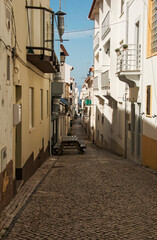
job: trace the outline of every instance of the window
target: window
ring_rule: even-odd
[[[150,85],[149,84],[146,88],[146,115],[147,117],[151,117],[152,113],[152,86]]]
[[[33,88],[29,88],[29,127],[32,128],[34,127],[34,89]]]
[[[157,54],[157,1],[155,0],[149,0],[149,4],[148,19],[148,41],[147,56],[149,57],[153,55]]]
[[[157,8],[156,10],[157,6],[157,1],[155,0],[153,0],[152,3],[152,17],[151,21],[152,19],[151,32],[151,52],[152,54],[157,52]]]
[[[49,91],[47,89],[47,117],[49,114]]]
[[[43,89],[40,89],[40,120],[43,120]]]
[[[121,14],[123,14],[124,10],[124,0],[121,0]]]
[[[10,81],[10,57],[11,56],[7,55],[7,80]]]

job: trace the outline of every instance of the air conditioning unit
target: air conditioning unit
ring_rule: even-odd
[[[13,107],[13,124],[14,126],[18,125],[21,121],[22,117],[22,109],[20,104],[14,104]]]

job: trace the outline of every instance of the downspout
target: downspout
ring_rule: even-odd
[[[143,137],[143,117],[141,114],[140,119],[141,132],[140,141],[140,163],[142,164],[143,155],[142,151]],[[141,61],[142,59],[141,64],[141,76],[144,76],[144,62],[145,64],[143,54],[145,53],[146,43],[147,39],[144,43],[145,44],[141,44]],[[142,39],[146,39],[144,38],[145,34],[145,30],[144,25],[145,27],[145,22],[147,23],[148,19],[147,21],[147,5],[143,4],[143,24]],[[146,111],[143,108],[143,85],[142,83],[140,87],[141,89],[141,113]],[[142,78],[141,81],[143,80]],[[146,15],[146,19],[145,17]]]
[[[127,137],[128,133],[127,118],[127,101],[126,97],[127,93],[127,83],[125,86],[125,153],[124,157],[126,160],[127,156]],[[129,8],[132,4],[135,1],[133,0],[132,0],[126,3],[126,30],[125,43],[128,44],[128,38],[129,30],[128,32],[129,24]]]
[[[125,160],[127,157],[127,136],[128,132],[127,134],[128,129],[127,122],[127,97],[126,99],[127,93],[127,84],[125,84],[125,95],[124,99],[125,103],[125,143],[124,147],[125,151],[124,156]],[[129,22],[128,24],[129,16],[129,2],[127,2],[126,7],[126,30],[125,43],[128,44],[128,28]]]
[[[51,101],[51,87],[52,75],[51,73],[49,84],[50,93],[49,94],[50,101],[48,102],[50,102],[49,113],[50,114],[49,121],[49,130],[50,144],[50,156],[52,156],[52,148],[51,150],[52,138],[51,136],[52,132],[52,128],[51,119],[52,121],[51,107],[52,102]]]

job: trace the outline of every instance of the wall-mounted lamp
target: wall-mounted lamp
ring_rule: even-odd
[[[152,117],[152,118],[156,118],[157,116],[155,113]]]

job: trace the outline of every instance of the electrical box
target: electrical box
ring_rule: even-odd
[[[137,102],[138,97],[139,87],[136,86],[132,88],[129,88],[129,101],[132,102]]]
[[[13,107],[13,125],[15,125],[15,126],[19,124],[21,122],[22,116],[22,112],[21,105],[19,104],[14,104]]]

